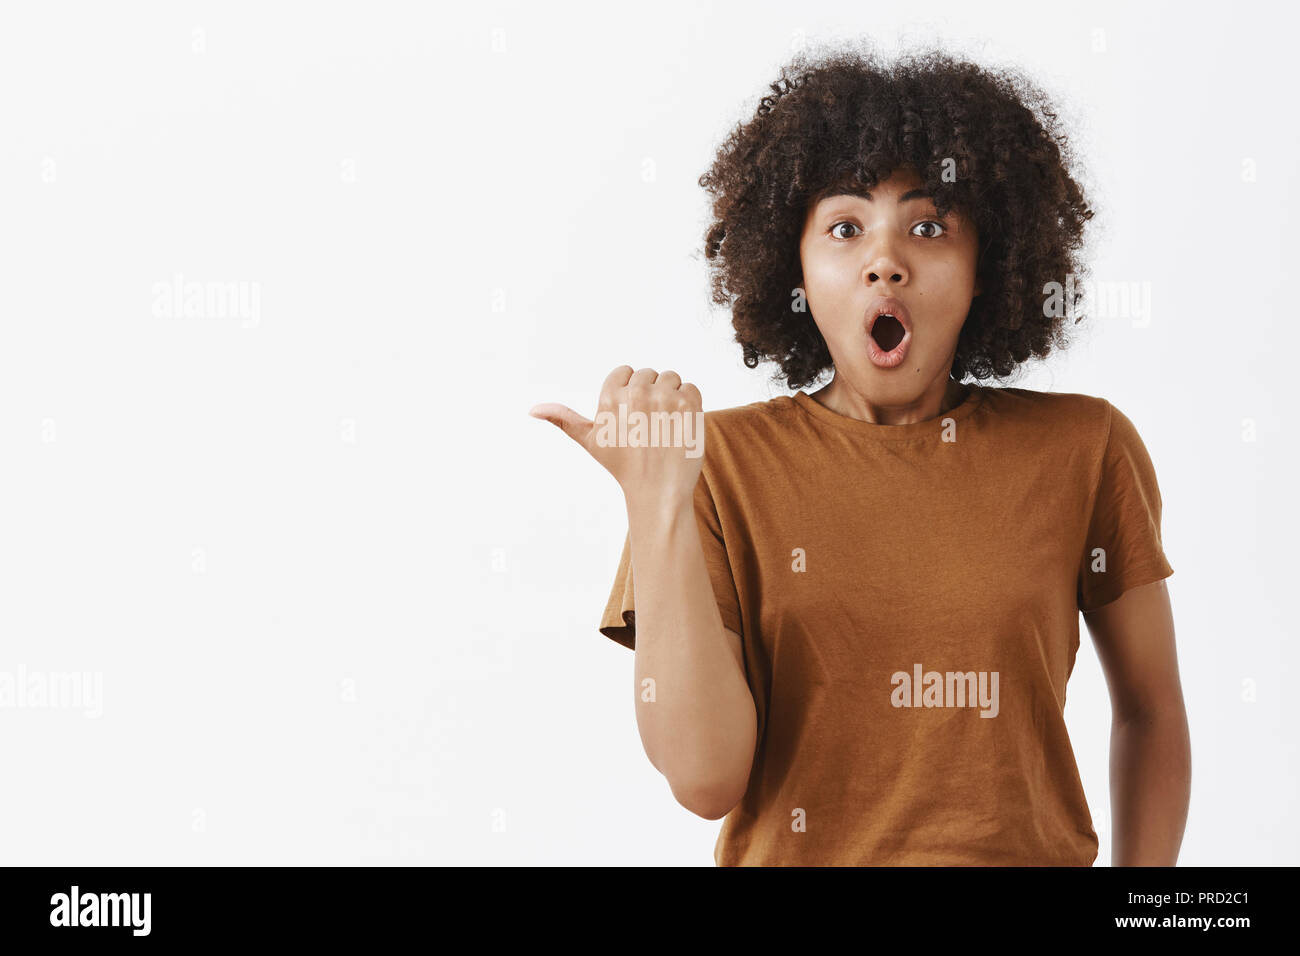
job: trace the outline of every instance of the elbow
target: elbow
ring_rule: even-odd
[[[1158,694],[1140,694],[1116,695],[1112,702],[1112,722],[1116,724],[1146,726],[1188,724],[1185,704],[1180,688],[1176,686]]]
[[[744,784],[738,786],[733,783],[701,787],[686,787],[670,784],[673,794],[678,803],[696,815],[709,820],[717,820],[726,816],[742,799],[746,788]]]

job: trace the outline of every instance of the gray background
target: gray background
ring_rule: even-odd
[[[992,65],[1019,64],[1055,95],[1075,133],[1097,219],[1094,277],[1150,285],[1150,321],[1096,320],[1076,348],[1008,385],[1105,396],[1135,422],[1156,464],[1193,751],[1193,796],[1181,864],[1296,864],[1295,621],[1295,430],[1287,418],[1297,343],[1293,299],[1297,235],[1292,16],[1269,4],[1014,4],[926,3],[922,19],[891,3],[655,3],[612,12],[597,5],[367,3],[6,4],[0,25],[0,677],[47,683],[65,673],[87,697],[0,707],[0,860],[25,864],[327,863],[677,863],[709,865],[719,823],[692,817],[643,755],[634,719],[632,654],[595,631],[624,540],[625,514],[617,484],[554,427],[526,416],[533,403],[558,400],[591,415],[601,380],[617,364],[673,369],[699,386],[710,410],[786,394],[743,365],[724,311],[709,307],[701,247],[707,206],[696,182],[728,128],[748,116],[798,45],[869,33],[883,52],[935,43]],[[1107,864],[1109,698],[1086,631],[1069,692],[1068,723]],[[168,315],[176,275],[214,297]],[[245,295],[243,312],[222,311],[215,295],[229,284]]]

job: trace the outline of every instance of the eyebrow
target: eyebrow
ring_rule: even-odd
[[[870,191],[850,185],[836,191],[828,196],[823,197],[823,201],[844,197],[851,197],[862,198],[868,201],[874,201]],[[902,194],[897,201],[899,205],[917,199],[928,199],[933,201],[933,197],[923,189],[913,189]]]

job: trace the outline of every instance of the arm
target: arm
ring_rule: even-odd
[[[740,799],[747,787],[757,736],[757,711],[745,677],[740,636],[724,627],[712,588],[694,508],[695,492],[701,478],[705,437],[701,395],[694,385],[683,383],[675,372],[619,366],[608,375],[601,390],[596,424],[568,407],[553,403],[536,406],[529,413],[558,425],[616,478],[624,493],[628,514],[630,550],[635,596],[635,686],[638,729],[649,760],[667,779],[677,802],[709,820],[724,816]],[[699,424],[699,456],[669,443],[645,444],[615,434],[616,411],[627,415],[667,413],[693,417]]]
[[[1164,580],[1131,589],[1111,603],[1083,615],[1095,644],[1111,695],[1112,721],[1110,770],[1113,829],[1112,866],[1175,866],[1184,831],[1190,798],[1191,755],[1187,717],[1178,672],[1172,611]]]
[[[756,741],[757,711],[744,674],[740,636],[723,625],[707,570],[692,502],[683,498],[661,505],[629,500],[628,510],[636,609],[635,673],[638,728],[648,759],[666,777],[678,802],[707,820],[721,818],[741,799],[748,783]],[[648,700],[645,681],[653,680],[654,696]]]

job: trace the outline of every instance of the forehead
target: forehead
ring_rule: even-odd
[[[831,188],[821,195],[819,202],[827,202],[849,198],[861,199],[870,202],[889,201],[891,193],[897,193],[894,203],[901,204],[920,199],[933,201],[933,197],[921,186],[915,185],[905,188],[906,184],[896,184],[891,181],[888,185],[881,184],[869,190],[859,185],[851,184]],[[898,189],[904,189],[900,194]]]
[[[924,181],[917,171],[909,166],[904,165],[895,169],[887,176],[877,181],[875,185],[869,188],[858,183],[852,175],[846,175],[829,184],[818,193],[819,200],[832,199],[844,197],[875,201],[880,194],[897,194],[899,202],[926,195],[923,191]]]
[[[811,227],[814,221],[825,217],[857,212],[865,201],[872,215],[890,215],[895,211],[906,213],[937,208],[934,199],[922,187],[920,183],[900,183],[891,179],[887,185],[894,188],[888,193],[883,187],[885,183],[869,189],[857,184],[842,184],[823,191],[815,202],[809,204],[806,210],[805,227]]]

